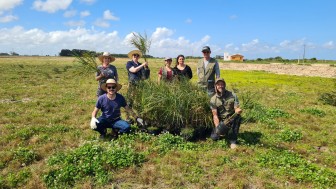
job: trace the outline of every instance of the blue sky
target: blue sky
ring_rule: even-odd
[[[210,45],[212,52],[212,56],[221,55],[225,52],[244,55],[246,59],[265,58],[278,56],[291,59],[302,58],[304,49],[306,58],[328,59],[336,60],[336,0],[330,0],[192,0],[171,0],[167,1],[153,0],[132,1],[126,0],[0,0],[0,52],[16,52],[22,55],[56,55],[63,49],[80,49],[93,50],[98,52],[107,51],[114,53],[127,53],[134,48],[128,43],[133,31],[151,37],[152,43],[149,54],[159,57],[171,56],[175,57],[179,54],[198,56],[202,56],[201,49],[203,45]]]

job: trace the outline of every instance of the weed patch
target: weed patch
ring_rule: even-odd
[[[293,177],[299,182],[313,182],[317,187],[325,188],[334,187],[336,183],[336,172],[327,168],[321,167],[304,159],[304,158],[297,154],[293,152],[286,150],[270,150],[265,153],[258,155],[257,160],[260,166],[269,168],[273,169],[276,174],[285,175]]]

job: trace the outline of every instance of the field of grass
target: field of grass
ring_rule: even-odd
[[[98,134],[90,129],[89,124],[91,113],[95,105],[97,84],[94,78],[94,73],[88,74],[80,73],[79,65],[74,63],[72,58],[50,57],[21,57],[17,58],[0,58],[0,116],[0,188],[180,188],[336,188],[336,107],[319,102],[320,95],[335,90],[335,79],[279,75],[258,71],[249,72],[222,70],[221,75],[225,78],[229,89],[236,92],[244,108],[244,122],[241,126],[238,149],[231,150],[225,140],[214,142],[208,139],[192,142],[184,141],[183,138],[165,133],[157,136],[136,132],[108,141],[97,141]],[[117,59],[114,63],[118,69],[120,81],[124,86],[119,93],[126,94],[127,86],[126,59]],[[151,60],[151,80],[157,80],[157,71],[163,64],[163,60]],[[197,78],[194,60],[186,60],[195,73],[192,82],[196,82]]]

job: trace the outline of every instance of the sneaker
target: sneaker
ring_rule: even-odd
[[[233,149],[237,148],[237,144],[233,143],[231,143],[230,146],[231,149]]]

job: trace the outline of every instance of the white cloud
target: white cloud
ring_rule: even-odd
[[[192,19],[188,18],[188,20],[187,18],[185,22],[187,23],[190,24],[192,23]]]
[[[90,15],[91,13],[88,11],[84,11],[80,12],[80,14],[81,17],[86,17]]]
[[[72,0],[45,0],[47,1],[35,0],[33,4],[33,8],[39,11],[45,11],[43,12],[53,13],[58,11],[59,10],[64,10],[68,8],[68,7],[72,2]]]
[[[171,30],[167,28],[163,27],[158,27],[153,33],[151,37],[152,40],[157,41],[164,38],[168,38],[172,35],[173,35],[174,32]]]
[[[68,10],[70,11],[65,11],[63,15],[64,17],[69,18],[70,17],[74,17],[77,13],[77,11],[75,10]]]
[[[239,18],[238,17],[237,15],[236,15],[232,15],[228,18],[232,20]]]
[[[5,11],[7,11],[12,9],[21,4],[22,4],[23,0],[1,0],[0,3],[0,12]]]
[[[289,41],[291,40],[285,40],[283,41],[279,44],[280,48],[285,49],[287,49],[295,51],[301,50],[303,49],[303,45],[307,42],[304,42],[307,40],[303,39],[298,39],[300,40]]]
[[[9,15],[5,15],[7,16],[0,17],[0,23],[5,23],[10,22],[16,20],[18,20],[18,17],[17,16]]]
[[[332,41],[328,41],[330,42],[327,42],[324,44],[323,45],[324,48],[330,49],[334,49],[335,47],[334,42]]]
[[[110,23],[106,21],[101,19],[97,19],[94,23],[94,25],[100,27],[105,28],[110,27]]]
[[[103,14],[103,18],[106,20],[112,20],[117,21],[120,19],[118,17],[114,16],[112,12],[109,10],[105,10]]]
[[[80,0],[80,2],[88,4],[92,4],[95,3],[96,0]]]
[[[85,21],[81,20],[79,21],[69,21],[64,24],[71,27],[83,27],[85,25]]]

